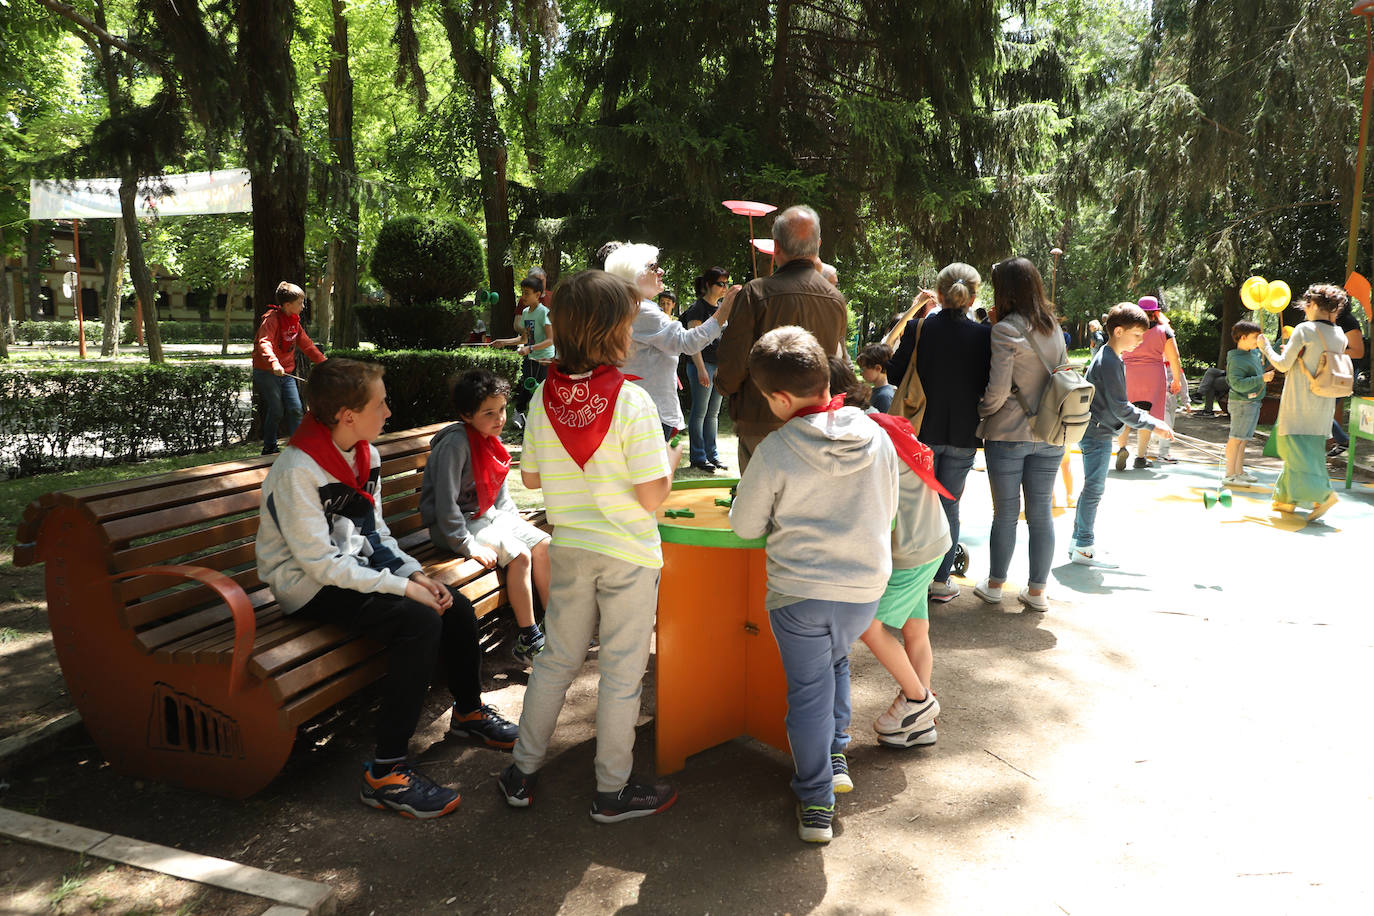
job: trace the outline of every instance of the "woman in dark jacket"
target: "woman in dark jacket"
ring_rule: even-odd
[[[721,400],[720,390],[714,385],[717,362],[718,342],[713,342],[700,352],[689,357],[687,372],[691,393],[691,409],[688,423],[690,463],[692,467],[712,473],[717,469],[727,469],[717,451],[717,429]],[[730,284],[728,272],[720,267],[711,267],[693,282],[698,299],[680,316],[680,321],[689,329],[699,326],[715,314]]]
[[[931,601],[946,602],[960,594],[958,586],[949,581],[958,545],[960,525],[959,502],[979,444],[975,431],[979,422],[978,405],[989,380],[991,327],[970,319],[970,309],[976,301],[981,283],[980,274],[970,265],[957,262],[946,266],[937,277],[935,296],[940,309],[909,325],[904,335],[911,335],[916,361],[916,367],[927,401],[919,438],[934,451],[935,475],[955,499],[941,498],[949,523],[952,544],[936,573],[929,592]],[[900,406],[894,402],[893,413],[900,412]],[[914,340],[919,325],[919,341]]]

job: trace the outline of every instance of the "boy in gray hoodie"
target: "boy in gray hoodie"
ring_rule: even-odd
[[[799,836],[810,843],[831,840],[835,788],[852,789],[844,752],[849,743],[850,695],[848,648],[870,624],[892,569],[890,532],[898,500],[898,457],[884,432],[860,410],[843,406],[843,397],[830,399],[828,358],[812,333],[789,325],[769,331],[754,344],[748,360],[749,373],[783,426],[762,440],[738,485],[730,516],[733,530],[744,539],[767,535],[766,564],[768,579],[766,605],[788,683],[787,731],[796,769],[791,786],[798,797]]]

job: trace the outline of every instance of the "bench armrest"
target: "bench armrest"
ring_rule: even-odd
[[[233,695],[244,689],[248,666],[256,634],[256,618],[254,608],[240,585],[224,573],[208,568],[185,565],[164,565],[146,567],[113,574],[111,578],[117,580],[143,576],[178,578],[197,582],[215,591],[230,610],[234,626],[234,645],[229,674],[229,693]]]

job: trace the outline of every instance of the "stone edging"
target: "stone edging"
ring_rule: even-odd
[[[100,858],[240,893],[264,898],[275,904],[266,912],[278,916],[294,913],[329,916],[335,912],[337,904],[333,888],[326,884],[291,877],[217,858],[201,855],[0,808],[0,835],[27,842]]]

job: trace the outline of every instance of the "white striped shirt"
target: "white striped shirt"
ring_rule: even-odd
[[[520,470],[540,474],[548,521],[554,525],[552,544],[597,552],[639,566],[657,569],[663,566],[659,534],[654,513],[646,511],[635,498],[634,486],[672,475],[659,417],[651,396],[637,385],[622,384],[607,435],[583,469],[566,452],[546,415],[543,403],[543,384],[534,392],[525,430]]]

